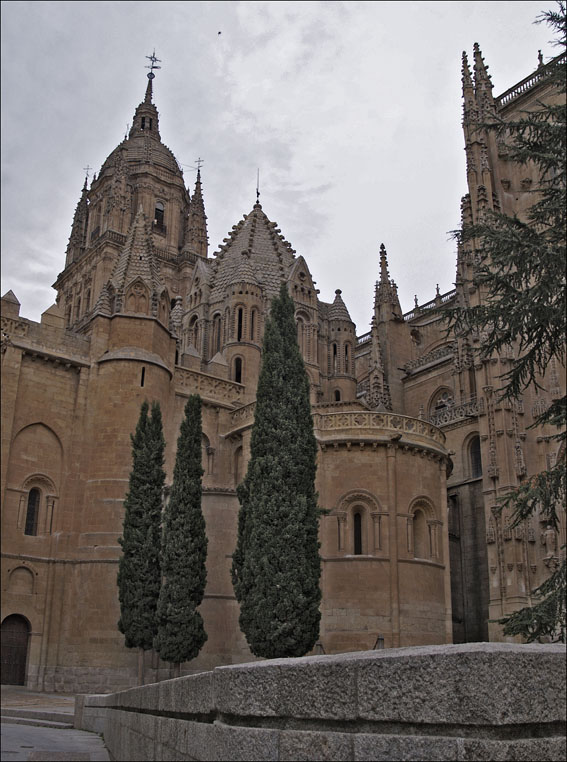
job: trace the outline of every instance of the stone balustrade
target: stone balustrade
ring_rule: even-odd
[[[177,391],[192,394],[199,394],[205,401],[210,400],[225,403],[231,403],[238,402],[242,397],[244,393],[244,387],[238,383],[222,379],[200,372],[177,366],[174,373],[174,379]]]
[[[429,421],[434,425],[440,427],[454,423],[469,418],[475,418],[484,413],[484,398],[479,398],[458,404],[450,405],[430,416]]]
[[[384,412],[359,411],[349,412],[314,413],[313,417],[315,433],[318,440],[323,442],[337,435],[347,437],[375,439],[379,437],[396,438],[400,435],[415,441],[437,445],[443,447],[445,443],[445,435],[438,428],[427,421],[397,414]]]
[[[421,760],[563,760],[565,756],[565,645],[478,643],[416,647],[266,661],[220,667],[215,670],[111,694],[76,696],[75,727],[102,734],[113,760]]]

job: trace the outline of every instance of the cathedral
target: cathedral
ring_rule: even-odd
[[[120,632],[117,578],[124,500],[131,464],[131,439],[143,400],[159,402],[165,424],[167,484],[171,484],[178,432],[187,396],[197,393],[203,399],[203,509],[208,535],[207,586],[201,609],[209,639],[196,659],[183,666],[183,674],[253,659],[237,621],[239,613],[229,576],[239,509],[236,489],[247,467],[264,328],[272,299],[284,281],[295,304],[298,341],[310,381],[313,422],[318,446],[317,491],[326,513],[320,521],[322,603],[320,637],[313,653],[503,639],[496,619],[530,603],[530,592],[555,569],[565,540],[537,516],[513,530],[507,514],[496,510],[498,498],[529,476],[554,463],[559,454],[549,431],[530,428],[536,416],[565,391],[564,369],[552,361],[540,386],[513,403],[498,400],[499,377],[515,361],[512,351],[482,361],[476,353],[483,336],[446,336],[445,313],[451,306],[478,304],[481,296],[473,284],[474,252],[463,246],[457,252],[455,288],[403,314],[384,245],[379,248],[371,332],[359,335],[338,289],[332,302],[320,301],[305,253],[298,254],[258,200],[233,226],[215,253],[209,251],[204,196],[200,168],[194,188],[188,189],[174,155],[161,139],[151,71],[144,98],[136,109],[129,133],[112,152],[78,198],[63,269],[55,280],[56,301],[36,323],[21,316],[18,298],[11,290],[2,297],[2,680],[37,690],[104,693],[137,684],[137,652],[126,649]],[[464,53],[462,73],[468,192],[462,200],[463,221],[479,220],[487,209],[525,215],[539,181],[534,168],[512,163],[506,141],[481,128],[491,114],[513,119],[542,100],[558,98],[545,63],[497,98],[477,44],[470,64]],[[146,655],[146,680],[168,678],[171,668],[152,653]]]

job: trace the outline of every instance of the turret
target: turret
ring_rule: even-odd
[[[338,288],[335,292],[335,300],[328,310],[329,332],[329,388],[332,401],[349,401],[356,399],[356,385],[354,355],[356,346],[356,334],[355,327],[341,295],[342,291]]]

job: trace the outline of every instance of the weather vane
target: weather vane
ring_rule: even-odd
[[[88,165],[84,168],[83,169],[86,173],[86,179],[88,179],[89,175],[89,171],[93,168]]]
[[[198,158],[195,162],[197,165],[198,172],[200,169],[200,167],[204,162],[205,161],[200,158]]]
[[[257,185],[256,189],[257,203],[259,203],[260,193],[259,185],[260,187],[259,178],[259,167],[257,170]]]
[[[155,47],[151,56],[144,56],[151,61],[151,65],[144,67],[150,69],[150,74],[149,72],[147,76],[149,80],[155,78],[155,74],[153,72],[154,69],[161,69],[161,66],[156,66],[156,61],[161,63],[161,59],[158,59],[155,55]]]

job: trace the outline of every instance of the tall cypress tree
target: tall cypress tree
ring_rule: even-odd
[[[161,583],[160,551],[162,494],[165,477],[163,466],[165,443],[163,435],[161,411],[158,403],[152,403],[150,416],[148,401],[142,404],[135,435],[131,435],[133,464],[129,479],[129,486],[124,503],[123,536],[118,540],[123,552],[119,562],[118,583],[121,615],[118,624],[119,629],[125,636],[125,645],[129,648],[137,647],[143,651],[152,649],[157,628],[156,611]]]
[[[201,615],[197,609],[203,598],[206,581],[206,570],[207,540],[201,502],[203,469],[201,463],[201,398],[197,395],[192,395],[187,402],[178,440],[173,482],[164,522],[162,565],[164,579],[159,598],[158,611],[158,634],[156,640],[156,648],[163,660],[178,664],[196,657],[207,638]]]
[[[313,648],[319,633],[321,594],[319,584],[321,569],[319,552],[317,495],[315,491],[316,457],[317,452],[309,400],[309,382],[297,341],[293,302],[283,283],[278,297],[274,298],[264,334],[262,363],[257,392],[255,420],[251,438],[251,456],[244,481],[238,488],[240,507],[237,546],[233,557],[232,578],[236,596],[241,608],[240,625],[254,654],[268,658],[302,656]]]

